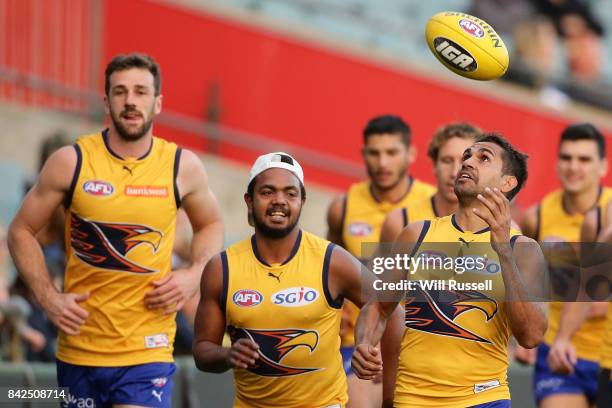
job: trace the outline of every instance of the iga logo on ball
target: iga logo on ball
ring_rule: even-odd
[[[446,67],[457,74],[468,78],[480,80],[492,80],[500,77],[508,70],[509,58],[507,49],[501,38],[489,24],[478,18],[461,12],[442,12],[433,16],[428,22],[426,28],[426,37],[429,48],[439,61]]]

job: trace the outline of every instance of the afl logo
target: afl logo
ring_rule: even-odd
[[[273,303],[279,306],[288,307],[297,307],[309,304],[315,301],[319,296],[318,291],[312,288],[306,287],[293,287],[275,293],[272,296]]]
[[[353,236],[363,237],[364,236],[368,236],[372,234],[373,230],[372,226],[366,223],[362,222],[354,222],[349,225],[349,234]]]
[[[259,305],[263,300],[263,296],[258,291],[246,289],[242,289],[234,293],[233,297],[233,301],[237,306],[244,307],[251,307]]]
[[[479,38],[483,38],[485,34],[483,29],[477,24],[472,21],[465,19],[461,19],[459,22],[459,26],[467,33],[474,37]]]
[[[98,180],[88,180],[83,185],[83,190],[87,193],[91,195],[98,196],[108,196],[114,193],[114,187],[109,183],[104,181]]]

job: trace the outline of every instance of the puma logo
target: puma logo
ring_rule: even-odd
[[[156,398],[157,398],[160,403],[161,403],[161,399],[163,392],[163,391],[158,392],[154,390],[152,390],[152,395]]]

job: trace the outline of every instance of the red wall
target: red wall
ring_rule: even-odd
[[[383,113],[398,113],[412,125],[416,143],[421,153],[411,172],[418,177],[432,181],[431,166],[425,155],[429,135],[440,125],[453,121],[464,120],[472,122],[487,130],[501,131],[531,156],[530,175],[526,190],[520,196],[521,205],[530,204],[555,187],[554,162],[557,138],[566,121],[562,119],[458,89],[368,60],[329,51],[324,48],[290,39],[258,28],[247,27],[218,17],[144,0],[131,1],[111,0],[105,3],[105,62],[117,53],[137,50],[149,53],[157,59],[163,70],[164,108],[202,118],[207,110],[207,89],[213,81],[220,83],[221,124],[235,128],[264,135],[358,161],[361,144],[361,129],[370,117]],[[157,126],[157,133],[193,147],[206,148],[196,137]],[[331,177],[306,168],[308,178],[344,188],[350,180]],[[250,161],[256,154],[224,146],[224,154]]]

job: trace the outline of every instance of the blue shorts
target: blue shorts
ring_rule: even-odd
[[[591,404],[594,402],[597,394],[598,376],[599,367],[598,363],[591,361],[582,359],[578,359],[573,374],[567,375],[558,374],[551,371],[548,365],[547,358],[549,353],[550,347],[542,342],[537,350],[537,355],[533,380],[535,398],[538,403],[543,399],[551,395],[560,394],[584,394]]]
[[[355,375],[352,370],[351,364],[352,356],[354,351],[354,347],[352,346],[348,346],[350,347],[341,347],[340,351],[342,356],[343,366],[346,376],[353,375]]]
[[[496,400],[498,401],[492,401],[487,403],[476,405],[469,408],[511,408],[511,401],[509,400]]]
[[[176,368],[175,363],[153,363],[122,367],[93,367],[68,364],[58,360],[57,367],[58,387],[68,387],[68,397],[60,406],[65,407],[110,407],[115,404],[129,404],[160,408],[170,408],[172,401],[172,377]]]

